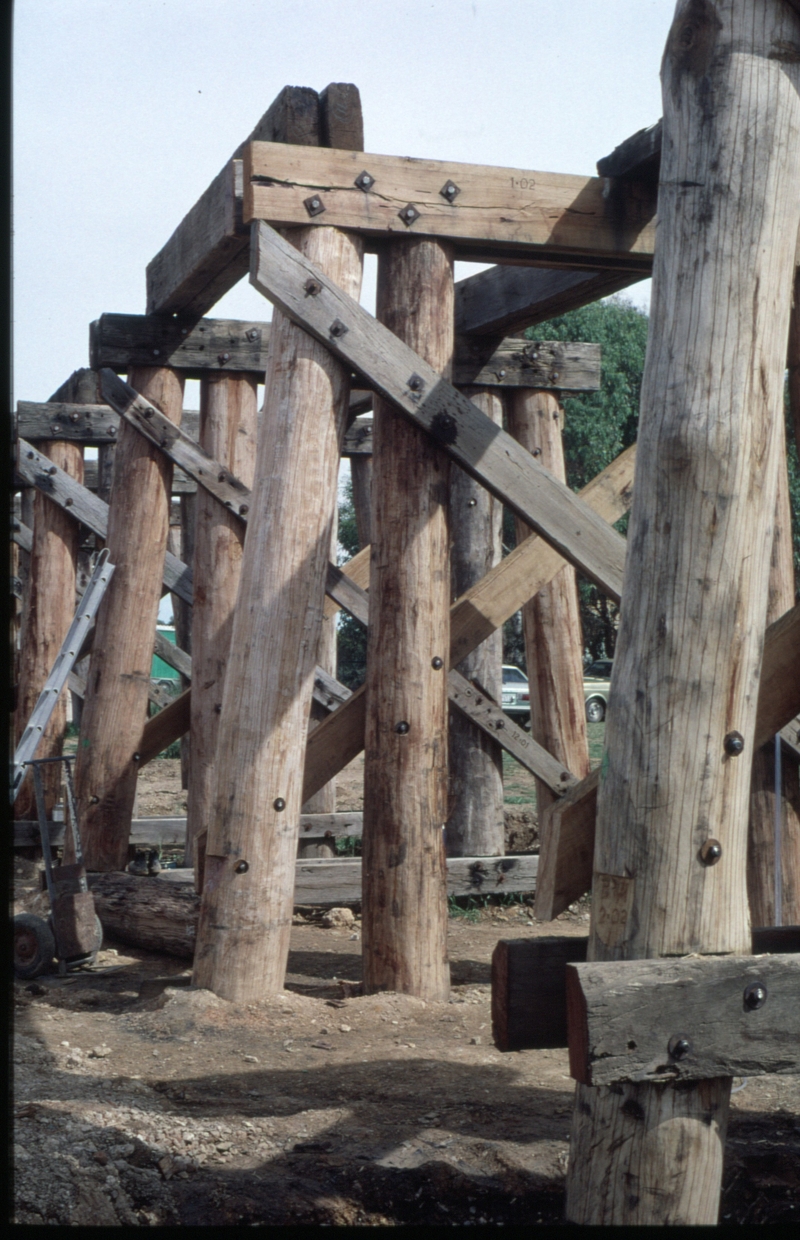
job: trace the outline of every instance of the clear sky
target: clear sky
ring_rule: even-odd
[[[88,365],[88,324],[104,312],[145,313],[145,267],[285,84],[323,87],[330,81],[354,81],[362,94],[366,151],[593,175],[596,161],[626,137],[661,116],[659,66],[675,0],[234,0],[16,0],[14,45],[15,399],[44,400],[78,367]],[[215,307],[219,317],[270,318],[271,307],[245,280]],[[372,309],[372,263],[365,273],[364,304]],[[628,292],[639,304],[647,305],[649,281]],[[457,278],[478,269],[458,264]]]

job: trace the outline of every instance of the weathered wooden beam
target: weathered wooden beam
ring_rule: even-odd
[[[285,87],[270,106],[246,142],[242,143],[147,268],[147,314],[176,313],[199,316],[205,313],[246,274],[248,266],[247,252],[250,229],[242,223],[242,189],[241,156],[248,142],[254,139],[271,139],[279,132],[290,131],[297,143],[309,140],[320,141],[319,99],[316,91],[301,87]]]
[[[123,942],[191,961],[195,954],[200,896],[196,893],[193,870],[164,870],[155,878],[142,878],[124,873],[93,874],[88,877],[98,913],[105,928]],[[332,860],[303,859],[294,863],[293,908],[360,904],[362,899],[362,859],[341,858]],[[536,857],[517,856],[497,858],[453,858],[447,862],[447,894],[454,896],[473,895],[490,892],[529,892],[535,888]]]
[[[660,118],[655,124],[640,130],[617,146],[611,154],[598,160],[596,164],[598,175],[604,178],[618,178],[622,180],[636,180],[657,183],[660,168],[663,122]]]
[[[81,523],[105,541],[107,537],[108,523],[108,504],[82,486],[25,440],[20,438],[18,442],[17,470],[21,477],[30,485],[37,488],[66,511],[76,521]],[[167,551],[164,562],[163,582],[168,590],[191,602],[192,598],[192,581],[190,569]]]
[[[373,419],[369,417],[360,417],[355,419],[345,434],[342,451],[342,456],[372,455],[372,445]]]
[[[453,383],[458,386],[469,385],[561,391],[597,391],[601,384],[601,352],[599,344],[550,341],[503,340],[487,360],[480,339],[465,337],[458,342],[453,369]]]
[[[20,547],[29,553],[33,550],[33,530],[28,526],[17,520],[12,520],[12,540]]]
[[[516,611],[558,572],[564,563],[563,558],[540,538],[526,540],[451,607],[450,628],[450,665],[454,666]],[[358,755],[364,744],[364,686],[332,718],[324,722],[308,740],[303,793],[310,796],[320,780],[323,784]],[[624,452],[580,493],[583,500],[610,523],[619,519],[629,507],[631,501],[635,450],[635,444]]]
[[[475,336],[498,340],[508,333],[517,332],[620,291],[647,277],[647,272],[602,272],[573,269],[532,268],[501,265],[466,278],[455,284],[455,324],[457,337]]]
[[[738,1076],[797,1073],[800,1066],[800,957],[792,955],[711,957],[571,963],[566,968],[566,990],[571,1076],[586,1085],[610,1085],[619,1082],[678,1082]]]
[[[343,360],[365,375],[373,388],[416,425],[426,430],[445,451],[613,598],[620,597],[626,541],[512,439],[444,379],[412,349],[370,315],[270,227],[261,221],[253,234],[251,282],[276,305]]]
[[[542,824],[541,869],[535,909],[536,919],[546,921],[554,919],[573,902],[591,888],[598,786],[600,781],[600,770],[594,770],[547,811],[547,821]],[[767,629],[764,644],[754,745],[758,750],[800,712],[800,603]]]
[[[152,314],[142,316],[106,313],[90,325],[90,365],[98,370],[106,366],[121,373],[133,365],[163,364],[182,371],[187,378],[200,378],[209,373],[243,371],[262,375],[266,372],[270,323]]]
[[[183,848],[185,843],[187,820],[185,816],[169,817],[145,817],[132,819],[130,839],[130,844]],[[302,814],[300,819],[299,838],[300,842],[328,837],[337,838],[361,837],[362,831],[362,813],[358,811],[327,814]],[[18,848],[38,843],[40,839],[40,830],[38,820],[23,820],[14,823],[13,847]],[[67,826],[59,821],[48,821],[48,837],[52,846],[63,846]]]
[[[562,1046],[568,1046],[566,964],[586,962],[588,935],[499,940],[492,955],[492,1026],[494,1043],[500,1051],[507,1051]],[[751,949],[754,956],[770,953],[800,953],[800,926],[753,927]]]
[[[480,261],[536,261],[555,265],[561,260],[578,267],[587,264],[649,273],[655,238],[655,192],[637,183],[620,185],[612,208],[602,179],[427,160],[252,142],[244,152],[244,221],[265,220],[274,226],[324,224],[358,230],[364,237],[429,236],[454,244],[456,257]],[[361,176],[365,171],[371,179],[368,185]]]
[[[31,442],[35,442],[58,439],[92,445],[116,443],[118,428],[118,418],[106,404],[70,404],[62,402],[49,402],[43,403],[20,401],[17,403],[16,424],[17,434]]]

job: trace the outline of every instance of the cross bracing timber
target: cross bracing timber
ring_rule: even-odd
[[[625,540],[536,462],[534,458],[400,340],[333,283],[273,229],[261,221],[253,235],[251,282],[287,315],[365,377],[369,384],[415,424],[425,429],[452,458],[546,539],[612,598],[620,598],[625,549]]]

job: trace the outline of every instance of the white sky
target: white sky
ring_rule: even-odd
[[[596,161],[626,137],[661,116],[659,66],[675,0],[235,0],[16,0],[14,45],[15,399],[45,400],[75,369],[88,364],[88,325],[103,312],[145,313],[145,267],[285,84],[323,88],[330,81],[355,81],[362,95],[366,151],[593,175]],[[221,317],[270,318],[269,304],[243,280],[211,313]],[[373,263],[366,272],[364,302],[372,310]],[[648,281],[628,292],[640,304],[648,304]],[[458,264],[457,278],[478,269]],[[187,389],[187,407],[198,406]]]

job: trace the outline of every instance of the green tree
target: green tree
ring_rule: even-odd
[[[338,666],[337,679],[353,691],[363,683],[366,673],[366,630],[345,611],[339,611],[337,634],[337,656]],[[348,475],[340,492],[338,540],[340,548],[338,558],[339,565],[345,563],[357,553],[359,546],[351,481]]]

